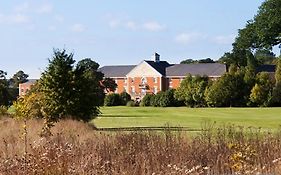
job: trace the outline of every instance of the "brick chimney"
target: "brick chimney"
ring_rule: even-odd
[[[157,63],[161,62],[160,61],[160,55],[159,54],[155,52],[154,56],[156,64]]]

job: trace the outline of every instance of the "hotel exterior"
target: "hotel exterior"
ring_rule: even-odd
[[[115,80],[117,87],[115,93],[121,93],[124,91],[131,95],[132,98],[136,100],[142,99],[146,94],[155,94],[160,91],[164,91],[170,89],[174,89],[178,87],[183,79],[189,74],[193,76],[198,75],[203,76],[207,76],[211,79],[216,79],[222,76],[226,71],[226,65],[218,63],[209,63],[187,64],[170,64],[166,61],[160,61],[160,55],[155,52],[153,60],[145,60],[137,65],[125,65],[105,66],[98,69],[103,73],[106,78],[111,78]]]

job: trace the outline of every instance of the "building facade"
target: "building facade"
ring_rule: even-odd
[[[155,94],[160,91],[164,91],[170,89],[174,89],[178,87],[183,79],[189,74],[193,76],[198,75],[203,76],[207,76],[211,79],[216,79],[222,76],[226,71],[226,67],[224,64],[216,63],[180,64],[170,64],[166,61],[160,61],[160,55],[155,52],[154,60],[145,60],[137,65],[107,66],[102,67],[98,70],[104,74],[106,78],[111,78],[115,80],[117,87],[115,93],[120,93],[124,91],[130,94],[132,98],[136,100],[141,99],[147,94]]]

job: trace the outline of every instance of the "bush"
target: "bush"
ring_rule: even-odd
[[[131,101],[131,97],[128,93],[124,91],[124,93],[123,91],[120,95],[121,105],[127,105],[127,102]]]
[[[137,106],[135,102],[131,100],[132,101],[128,101],[126,104],[127,107],[133,107]]]
[[[0,117],[6,115],[8,115],[8,108],[5,106],[0,106]]]
[[[143,107],[147,106],[151,106],[151,98],[155,95],[150,94],[146,94],[143,98],[140,103],[140,106],[144,106]]]
[[[121,99],[120,95],[115,93],[111,93],[111,94],[106,95],[104,101],[104,106],[116,106],[121,105]]]

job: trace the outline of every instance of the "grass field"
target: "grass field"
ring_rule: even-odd
[[[233,124],[246,127],[250,126],[257,127],[261,127],[264,129],[274,129],[278,128],[281,124],[281,108],[191,108],[181,107],[173,108],[175,107],[165,108],[143,107],[101,107],[102,115],[92,121],[98,128],[109,128],[132,127],[161,127],[169,124],[169,126],[176,126],[187,127],[191,129],[200,129],[204,123],[209,122],[215,122],[219,125],[228,124]]]

